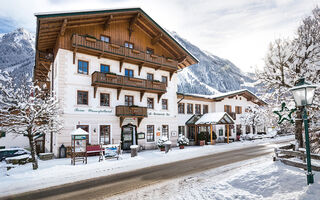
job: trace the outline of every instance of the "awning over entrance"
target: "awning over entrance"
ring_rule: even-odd
[[[234,120],[232,118],[228,113],[224,112],[217,112],[213,113],[207,113],[201,116],[195,123],[195,125],[211,125],[209,124],[215,125],[219,125],[234,124]]]

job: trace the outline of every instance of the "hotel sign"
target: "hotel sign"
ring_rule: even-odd
[[[99,114],[112,114],[113,110],[111,109],[94,109],[88,108],[90,109],[82,108],[76,108],[75,107],[74,112],[82,113],[86,113]]]
[[[148,112],[148,116],[170,116],[170,113],[166,112]]]

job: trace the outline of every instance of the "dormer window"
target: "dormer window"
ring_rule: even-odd
[[[100,38],[101,41],[108,43],[110,43],[110,37],[108,36],[101,35]]]
[[[154,54],[154,49],[150,48],[147,48],[146,51],[146,53],[150,55]]]
[[[134,48],[134,44],[129,42],[125,42],[125,46],[126,48],[133,49]]]

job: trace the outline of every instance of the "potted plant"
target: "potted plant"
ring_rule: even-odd
[[[189,145],[189,142],[188,137],[187,139],[184,135],[180,134],[179,133],[179,138],[178,136],[177,142],[179,146],[180,149],[184,149],[185,144],[186,145]]]
[[[207,134],[207,132],[200,132],[199,135],[198,140],[199,138],[199,145],[201,146],[205,145],[206,138]]]
[[[165,151],[165,148],[164,143],[169,140],[168,139],[167,137],[162,137],[158,139],[157,144],[158,148],[162,151]]]

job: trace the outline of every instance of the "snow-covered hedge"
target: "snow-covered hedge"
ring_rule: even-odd
[[[179,136],[177,140],[177,144],[180,146],[189,145],[189,139],[184,136],[185,135],[179,134]]]

